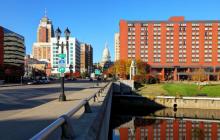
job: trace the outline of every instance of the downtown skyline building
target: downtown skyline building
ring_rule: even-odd
[[[220,20],[185,20],[183,16],[176,17],[171,17],[169,20],[159,21],[148,20],[144,21],[120,20],[120,31],[119,35],[120,41],[120,59],[124,60],[131,59],[140,59],[150,65],[150,73],[157,73],[160,77],[161,80],[177,80],[186,79],[193,75],[196,69],[204,69],[207,76],[207,80],[213,79],[214,80],[219,80],[218,72],[220,72]]]
[[[80,46],[81,47],[80,56],[81,57],[80,60],[80,72],[83,73],[85,72],[89,74],[93,72],[93,49],[92,45],[84,43],[81,43]]]
[[[37,31],[37,40],[34,44],[33,42],[32,54],[34,58],[40,61],[45,61],[49,63],[50,61],[51,53],[50,55],[51,43],[51,37],[54,37],[54,33],[52,21],[47,17],[46,12],[45,13],[45,14],[40,21]]]
[[[65,60],[66,62],[66,72],[64,73],[70,73],[70,69],[69,69],[72,64],[73,69],[73,73],[80,72],[80,42],[74,37],[69,37],[68,45],[66,45],[66,38],[64,37],[60,37],[59,43],[63,42],[64,44],[63,53],[66,54]],[[51,72],[53,74],[57,74],[59,73],[58,68],[59,58],[59,54],[61,54],[61,46],[58,47],[57,44],[57,38],[53,37],[55,38],[51,38]]]
[[[10,30],[0,26],[0,80],[4,80],[6,82],[16,82],[20,81],[20,79],[24,74],[24,60],[26,48],[25,45],[25,40],[23,36]]]

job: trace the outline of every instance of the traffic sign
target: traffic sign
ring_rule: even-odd
[[[67,54],[59,54],[58,68],[58,70],[61,74],[64,73],[65,73],[66,63],[66,59],[65,61],[66,55]]]
[[[95,69],[95,75],[100,75],[101,73],[102,72],[98,69]]]
[[[66,58],[66,54],[60,54],[58,55],[60,59],[61,57],[62,59]]]
[[[91,73],[91,77],[90,75],[91,78],[95,78],[95,73]]]
[[[60,73],[64,73],[65,71],[65,67],[59,67],[58,70]]]
[[[65,60],[64,59],[60,59],[59,62],[59,64],[65,64]]]

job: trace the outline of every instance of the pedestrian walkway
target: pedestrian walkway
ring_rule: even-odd
[[[90,96],[96,92],[102,87],[106,84],[102,83],[97,87],[86,89],[73,94],[68,94],[67,97],[67,101],[63,102],[59,102],[58,100],[52,101],[48,103],[42,105],[22,112],[9,117],[0,121],[0,139],[9,140],[13,139],[20,140],[28,139],[33,136],[44,128],[46,127],[60,116],[64,114],[69,111],[81,101],[81,100],[86,98]],[[82,107],[77,113],[74,117],[81,117],[79,116],[83,114],[84,109]]]
[[[15,83],[17,84],[0,84],[0,87],[9,87],[18,86],[22,86],[22,84],[21,84]]]

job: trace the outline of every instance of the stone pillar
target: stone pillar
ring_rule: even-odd
[[[208,74],[207,80],[210,81],[210,74]]]
[[[162,75],[161,80],[164,81],[165,79],[165,69],[163,67],[161,71],[161,77]]]
[[[213,73],[214,73],[213,77],[215,77],[218,81],[218,75],[214,75],[216,74],[216,67],[214,65],[213,69]]]
[[[186,72],[188,73],[187,78],[188,81],[190,78],[190,71],[191,73],[190,68],[189,69],[188,67]]]
[[[175,68],[173,73],[174,81],[177,81],[177,68]]]
[[[187,72],[190,72],[190,68],[187,68]]]

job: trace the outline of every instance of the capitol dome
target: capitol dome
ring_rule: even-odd
[[[107,44],[106,42],[105,47],[103,51],[102,58],[102,62],[109,62],[111,57],[110,54],[110,52],[108,48]]]

